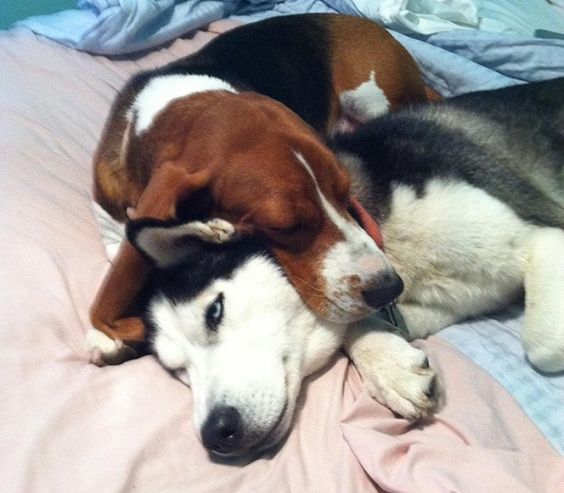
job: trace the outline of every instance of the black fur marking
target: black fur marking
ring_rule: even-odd
[[[153,77],[161,75],[187,74],[215,76],[243,90],[251,90],[278,100],[294,111],[305,121],[319,131],[324,131],[329,115],[329,104],[332,87],[332,71],[330,57],[330,42],[322,17],[329,14],[309,14],[278,17],[239,27],[216,38],[194,54],[173,62],[162,68],[140,74],[130,83],[132,87],[141,89]]]
[[[549,81],[464,95],[438,103],[415,106],[371,121],[352,134],[338,135],[331,144],[336,153],[342,151],[360,157],[370,178],[369,190],[371,196],[365,205],[372,214],[384,219],[389,209],[393,183],[411,185],[419,195],[424,194],[427,182],[434,178],[466,182],[489,193],[508,205],[524,219],[549,226],[564,227],[564,106],[564,78]]]
[[[243,265],[245,261],[253,257],[263,256],[275,261],[264,242],[258,238],[246,237],[236,241],[220,245],[208,243],[198,240],[194,240],[196,247],[192,250],[191,255],[186,255],[182,261],[173,266],[162,269],[155,269],[148,284],[150,297],[161,294],[174,303],[192,298],[202,291],[215,280],[221,278],[229,279],[237,268]]]
[[[174,304],[191,299],[196,296],[214,281],[221,278],[230,279],[237,268],[242,266],[246,261],[254,257],[265,257],[276,263],[274,258],[266,246],[265,242],[255,237],[244,237],[236,241],[220,245],[207,243],[197,240],[193,243],[200,243],[197,253],[194,249],[191,255],[185,256],[183,261],[171,267],[163,269],[154,269],[150,275],[139,297],[138,306],[145,308],[144,319],[149,341],[152,337],[155,328],[147,310],[151,301],[159,296],[163,296]]]

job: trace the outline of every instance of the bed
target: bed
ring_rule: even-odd
[[[269,15],[316,9],[339,10],[358,8],[361,2],[332,2],[331,7],[315,2],[284,2],[265,6],[256,1],[246,12],[218,11],[213,15],[230,19],[208,22],[181,38],[162,44],[163,38],[146,52],[109,57],[78,50],[69,37],[63,45],[40,35],[39,21],[0,33],[0,308],[0,490],[12,493],[56,492],[268,492],[471,492],[564,492],[564,375],[544,376],[536,373],[525,363],[519,341],[522,307],[516,306],[502,314],[457,325],[416,344],[426,350],[443,377],[447,398],[445,407],[433,418],[412,426],[366,396],[357,373],[342,354],[306,382],[291,434],[280,448],[246,465],[210,460],[191,427],[191,393],[148,356],[118,366],[99,368],[89,363],[82,343],[88,326],[88,308],[109,265],[91,208],[91,159],[112,99],[128,77],[140,69],[157,66],[194,51],[223,30]],[[395,34],[415,55],[431,85],[445,95],[564,74],[564,44],[531,37],[513,37],[501,33],[447,30],[429,36],[405,31]],[[52,22],[48,36],[57,39]]]

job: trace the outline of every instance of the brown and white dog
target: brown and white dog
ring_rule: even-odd
[[[306,305],[321,318],[341,324],[358,320],[395,299],[403,286],[375,242],[350,214],[349,179],[316,132],[329,134],[409,103],[418,103],[434,97],[424,86],[417,67],[410,55],[382,28],[369,21],[349,16],[320,14],[280,17],[237,28],[215,39],[197,53],[156,70],[136,75],[117,96],[95,158],[95,197],[100,217],[125,222],[129,215],[161,219],[200,220],[211,217],[224,219],[236,226],[230,231],[202,221],[202,227],[220,243],[245,232],[257,233],[269,241],[278,262]],[[131,244],[123,244],[91,308],[92,325],[112,340],[112,344],[95,332],[89,345],[108,360],[123,358],[123,343],[143,340],[144,327],[134,310],[134,301],[151,267]]]

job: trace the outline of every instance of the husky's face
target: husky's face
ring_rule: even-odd
[[[213,454],[234,457],[267,449],[279,442],[288,431],[303,378],[323,366],[343,342],[344,325],[332,324],[317,317],[306,307],[271,255],[258,240],[244,239],[220,245],[214,245],[195,238],[184,226],[169,226],[145,222],[137,222],[130,237],[135,245],[157,264],[153,293],[148,310],[149,325],[153,327],[152,346],[161,363],[181,380],[192,388],[195,426],[205,447]]]

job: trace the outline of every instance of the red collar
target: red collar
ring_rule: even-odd
[[[350,197],[350,204],[355,214],[356,218],[361,226],[375,242],[380,249],[383,249],[383,238],[379,226],[375,220],[363,207],[356,197]]]

